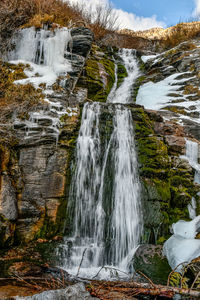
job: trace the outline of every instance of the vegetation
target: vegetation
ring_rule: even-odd
[[[61,0],[2,0],[0,10],[0,33],[1,39],[6,39],[10,38],[13,32],[17,29],[24,26],[35,26],[39,28],[46,24],[52,26],[53,29],[56,24],[69,27],[82,24],[91,29],[94,33],[96,39],[100,38],[108,32],[111,32],[117,29],[117,18],[110,5],[98,5],[95,9],[86,11],[84,7],[80,5],[72,5],[68,2]]]
[[[26,78],[26,76],[23,71],[24,71],[25,66],[21,64],[17,65],[14,65],[0,61],[0,112],[0,134],[1,132],[0,142],[4,142],[13,143],[12,132],[11,126],[9,127],[9,123],[11,125],[13,116],[17,116],[22,119],[26,119],[29,117],[28,112],[31,108],[37,107],[41,102],[43,100],[44,96],[41,89],[36,89],[30,84],[22,85],[18,85],[14,83],[14,81]]]
[[[166,30],[165,36],[162,39],[161,37],[161,41],[165,49],[166,48],[167,49],[172,48],[176,46],[182,42],[187,41],[190,39],[192,39],[198,37],[200,34],[200,22],[190,22],[188,23],[180,23]]]

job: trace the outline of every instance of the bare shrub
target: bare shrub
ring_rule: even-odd
[[[36,8],[35,1],[23,0],[3,0],[1,1],[0,10],[0,34],[1,38],[5,39],[9,38],[14,30],[27,22],[32,15],[36,13]]]
[[[101,38],[106,34],[118,30],[118,17],[116,13],[113,9],[111,5],[111,4],[106,5],[102,4],[96,5],[97,6],[90,5],[90,7],[85,7],[84,3],[82,2],[83,3],[79,3],[72,6],[73,7],[75,11],[82,13],[82,17],[83,19],[86,23],[88,27],[92,30],[94,34],[96,39],[100,39]]]
[[[51,24],[56,23],[62,26],[70,26],[70,24],[82,23],[87,25],[94,33],[96,38],[98,39],[105,35],[108,32],[115,31],[117,28],[117,15],[110,5],[99,5],[86,9],[84,4],[72,5],[68,2],[61,0],[1,0],[0,13],[0,34],[1,42],[10,38],[14,30],[24,26],[31,26],[42,27],[44,23]]]

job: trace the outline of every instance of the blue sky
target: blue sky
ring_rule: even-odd
[[[200,0],[65,0],[75,4],[77,3],[82,4],[85,9],[89,9],[91,12],[91,6],[94,7],[99,4],[106,5],[111,2],[113,6],[113,9],[118,16],[120,29],[127,28],[135,31],[140,30],[144,30],[156,27],[163,27],[165,28],[176,24],[180,21],[182,22],[196,16],[200,16]]]
[[[180,19],[185,20],[191,17],[194,11],[195,7],[195,1],[191,0],[113,0],[112,2],[116,8],[121,9],[125,11],[133,13],[138,16],[149,17],[156,14],[157,20],[162,21],[168,26],[176,24]]]

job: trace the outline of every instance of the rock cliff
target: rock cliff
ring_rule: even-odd
[[[8,275],[10,267],[14,261],[28,260],[28,254],[37,255],[41,264],[50,259],[49,253],[54,250],[51,241],[58,241],[71,229],[66,211],[70,182],[75,163],[74,158],[74,151],[80,125],[83,102],[90,101],[105,102],[117,76],[118,86],[122,83],[127,73],[115,47],[99,46],[93,42],[93,35],[87,28],[72,28],[69,42],[64,50],[64,58],[70,63],[71,69],[59,75],[51,87],[41,84],[34,88],[28,81],[22,86],[15,85],[15,80],[27,80],[27,67],[30,73],[34,71],[23,62],[17,63],[1,61],[0,97],[2,98],[2,110],[0,129],[2,133],[0,141],[0,245],[3,254],[0,263],[4,275]],[[188,208],[194,199],[196,204],[196,214],[200,213],[199,198],[200,181],[194,178],[199,176],[198,161],[192,164],[190,158],[186,153],[187,141],[192,141],[199,146],[200,142],[199,127],[199,40],[195,39],[181,44],[167,51],[160,53],[148,53],[153,42],[147,41],[148,52],[143,49],[137,52],[141,75],[132,89],[132,98],[137,103],[128,105],[133,119],[139,166],[139,174],[141,179],[144,222],[143,243],[162,244],[170,235],[170,226],[181,218],[188,220],[190,216]],[[102,140],[106,143],[113,129],[112,116],[114,108],[112,104],[103,104],[100,124]],[[37,49],[37,56],[44,59],[40,46],[41,39]],[[21,33],[18,31],[12,42],[15,47]],[[9,109],[3,102],[9,98]],[[42,75],[35,72],[34,77],[39,79]],[[13,105],[12,98],[17,100],[17,106]],[[22,101],[26,95],[28,104]],[[15,246],[16,251],[8,250]]]

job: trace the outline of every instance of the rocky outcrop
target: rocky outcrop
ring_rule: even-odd
[[[192,197],[196,198],[198,203],[199,195],[198,197],[199,185],[194,183],[194,172],[186,159],[185,160],[178,157],[185,152],[185,141],[183,135],[185,130],[180,126],[163,120],[161,114],[155,111],[147,111],[140,107],[133,109],[132,113],[135,124],[135,137],[138,151],[139,171],[142,185],[144,232],[143,242],[148,243],[161,243],[169,237],[169,229],[172,224],[180,219],[189,219],[188,205],[191,201]],[[176,144],[178,139],[181,144]]]
[[[113,58],[114,52],[107,49],[102,49],[95,45],[93,45],[92,49],[88,58],[82,74],[77,84],[78,87],[87,88],[88,92],[88,98],[93,101],[106,102],[107,97],[112,87],[115,80],[115,67]]]
[[[72,31],[72,39],[70,48],[71,54],[66,51],[66,59],[70,60],[72,68],[68,75],[63,90],[63,82],[62,78],[58,78],[56,85],[48,103],[41,102],[39,106],[34,110],[28,112],[29,120],[17,118],[14,122],[14,129],[17,142],[12,149],[8,158],[6,158],[6,150],[2,148],[1,154],[0,197],[0,217],[1,225],[0,233],[2,237],[1,242],[1,246],[7,246],[11,241],[20,242],[25,241],[27,242],[36,238],[45,237],[51,237],[64,234],[64,227],[67,201],[66,200],[69,187],[70,177],[70,168],[76,137],[78,133],[80,116],[79,101],[85,101],[86,95],[79,90],[73,91],[84,66],[86,58],[90,50],[93,38],[92,32],[85,28],[74,28]]]

